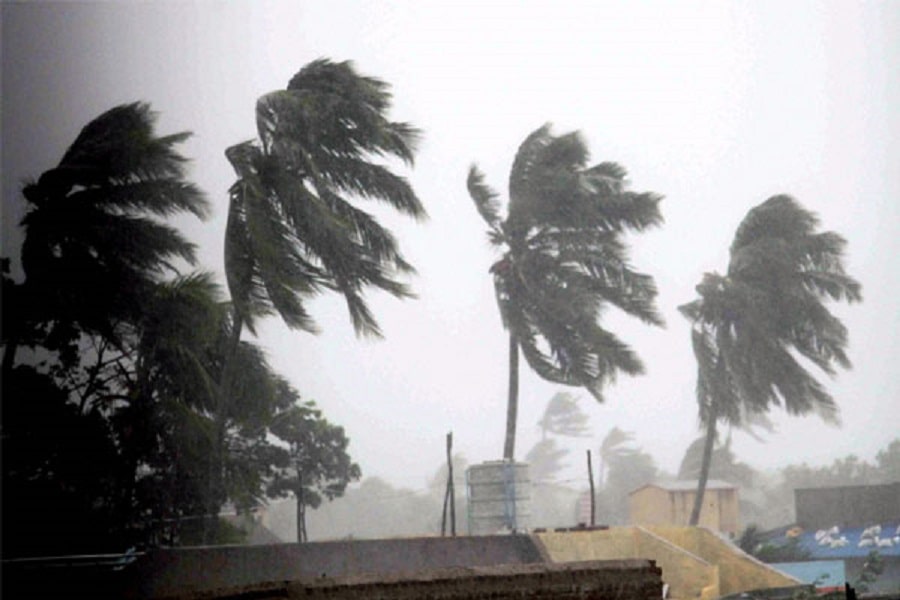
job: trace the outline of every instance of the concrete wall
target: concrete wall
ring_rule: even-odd
[[[629,497],[629,522],[636,525],[645,524],[676,524],[675,515],[674,499],[670,492],[655,486],[647,486],[632,493]]]
[[[691,598],[698,597],[704,600],[711,600],[720,597],[719,572],[718,566],[710,563],[644,528],[635,528],[636,544],[635,557],[652,557],[662,570],[663,581],[669,584],[670,596],[674,598]]]
[[[789,587],[800,584],[800,581],[781,572],[745,553],[732,543],[723,539],[709,529],[692,527],[647,526],[646,529],[710,563],[718,566],[720,595],[725,595],[763,588]]]
[[[284,581],[264,581],[264,573],[245,585],[223,586],[202,590],[186,587],[161,590],[148,597],[157,600],[282,600],[290,598],[309,600],[321,599],[338,600],[400,600],[450,598],[461,600],[498,600],[528,598],[536,600],[582,600],[588,598],[595,600],[639,600],[662,597],[662,582],[659,569],[648,560],[622,560],[555,564],[547,563],[482,567],[462,567],[426,570],[399,574],[355,574],[338,577],[303,578]],[[45,573],[44,581],[35,578],[13,589],[4,580],[4,593],[13,598],[58,598],[83,597],[126,600],[138,596],[128,583],[107,577],[113,573],[107,572],[104,578],[61,581],[51,573]]]
[[[158,550],[145,556],[135,566],[132,573],[136,597],[154,598],[188,591],[195,592],[271,582],[316,578],[330,578],[364,574],[381,576],[443,568],[539,563],[544,560],[530,536],[508,536],[471,536],[452,538],[417,538],[323,542],[246,547],[234,546]]]
[[[655,525],[659,524],[685,526],[689,523],[696,492],[683,490],[669,490],[653,485],[649,485],[632,493],[629,497],[630,523],[634,525]],[[700,526],[727,533],[737,535],[740,526],[739,519],[739,502],[737,489],[706,489],[704,496],[704,500],[700,516]]]
[[[643,558],[653,560],[662,571],[662,579],[669,587],[670,596],[674,598],[718,598],[718,581],[717,568],[700,558],[641,528],[627,527],[615,527],[607,530],[543,533],[535,535],[551,560],[558,563],[586,560],[600,560],[618,558]]]
[[[641,600],[661,597],[662,586],[659,571],[649,560],[592,562],[561,565],[548,564],[474,568],[442,569],[395,577],[371,576],[358,576],[300,582],[287,582],[222,589],[206,594],[182,593],[172,596],[167,600],[225,600],[270,600],[290,598],[341,600],[400,600],[450,598],[461,600],[509,600],[525,597],[541,600],[582,600],[586,598],[597,600]]]

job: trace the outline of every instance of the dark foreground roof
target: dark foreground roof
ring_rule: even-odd
[[[314,578],[336,578],[364,575],[385,576],[436,569],[541,563],[543,559],[538,547],[530,536],[507,535],[503,536],[472,536],[452,538],[423,538],[339,541],[259,546],[225,546],[160,550],[149,553],[139,560],[129,574],[137,597],[146,598],[168,596],[179,593],[245,586],[262,582],[293,581]]]

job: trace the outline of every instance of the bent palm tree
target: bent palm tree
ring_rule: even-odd
[[[155,117],[146,103],[133,103],[112,108],[86,125],[56,167],[42,174],[38,181],[25,186],[23,194],[30,207],[22,222],[25,232],[21,258],[26,280],[17,290],[28,299],[20,304],[28,307],[28,328],[49,326],[48,338],[72,337],[74,328],[114,337],[114,323],[131,315],[165,272],[174,270],[172,260],[179,259],[194,263],[194,247],[177,230],[155,219],[187,211],[204,218],[208,207],[197,187],[184,181],[185,158],[174,149],[189,136],[186,132],[157,138],[154,132]],[[26,334],[21,323],[5,339],[4,374],[12,365],[16,344]]]
[[[827,421],[837,422],[838,408],[830,394],[798,359],[798,354],[829,375],[835,374],[835,366],[851,368],[845,351],[848,341],[846,327],[824,306],[824,299],[861,301],[861,285],[843,271],[844,238],[833,232],[817,232],[818,218],[790,197],[782,195],[771,198],[749,211],[737,230],[731,249],[727,276],[708,272],[696,289],[700,297],[678,309],[692,322],[692,344],[698,364],[697,395],[701,422],[707,427],[700,478],[690,524],[698,524],[718,422],[741,426],[749,417],[758,416],[781,404],[789,414],[803,415],[815,412]]]
[[[609,161],[588,168],[588,149],[578,132],[553,137],[547,124],[528,136],[517,152],[510,175],[507,217],[502,219],[496,193],[485,185],[482,173],[473,165],[468,176],[468,191],[489,228],[489,241],[504,254],[490,268],[503,323],[509,334],[509,391],[504,459],[513,460],[518,396],[518,355],[520,348],[531,368],[543,378],[554,383],[583,387],[602,402],[602,388],[621,371],[633,375],[644,372],[642,363],[627,345],[598,324],[598,314],[608,303],[645,322],[658,325],[663,322],[654,305],[656,290],[652,277],[632,270],[621,237],[626,230],[640,231],[663,222],[657,205],[662,197],[651,193],[635,193],[626,190],[625,169]]]
[[[426,218],[425,210],[408,182],[385,166],[371,161],[380,156],[394,156],[411,165],[418,132],[408,124],[389,121],[385,116],[391,101],[386,82],[358,75],[349,62],[335,63],[322,59],[305,66],[291,80],[287,89],[264,95],[257,103],[258,142],[244,142],[225,151],[239,178],[231,189],[225,252],[225,266],[239,335],[244,324],[253,332],[256,316],[277,312],[289,327],[315,331],[315,325],[303,306],[303,297],[328,288],[343,293],[357,333],[379,336],[381,332],[361,293],[364,287],[372,286],[403,298],[411,295],[407,286],[394,278],[414,270],[403,258],[393,235],[368,213],[351,204],[351,196],[382,200],[401,212],[418,219]]]
[[[244,325],[254,334],[257,317],[278,313],[289,327],[314,332],[316,324],[304,307],[304,298],[326,289],[343,294],[357,335],[381,336],[380,328],[362,294],[365,288],[374,287],[401,298],[412,296],[410,289],[396,277],[415,271],[401,255],[396,239],[374,216],[352,204],[351,197],[380,200],[412,218],[426,219],[427,213],[407,180],[375,161],[380,157],[395,157],[411,166],[419,131],[408,124],[387,119],[391,96],[385,82],[357,74],[350,62],[336,63],[323,59],[308,64],[290,79],[287,89],[261,96],[256,106],[258,141],[249,141],[227,148],[226,155],[239,178],[231,188],[225,244],[225,268],[233,309],[230,343],[220,388],[225,397],[233,386],[235,354]]]

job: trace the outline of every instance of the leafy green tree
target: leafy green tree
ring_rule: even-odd
[[[3,467],[4,490],[16,489],[15,497],[33,511],[55,502],[40,521],[52,524],[48,537],[23,512],[14,519],[33,531],[22,531],[37,552],[108,550],[134,541],[134,486],[137,461],[132,457],[134,428],[115,419],[136,400],[138,389],[123,382],[137,374],[135,328],[147,303],[167,276],[177,272],[178,265],[194,263],[194,246],[164,219],[183,213],[204,217],[208,207],[197,187],[185,180],[186,159],[176,149],[190,134],[156,135],[155,116],[145,102],[116,106],[85,125],[58,165],[23,187],[26,210],[21,260],[25,280],[18,284],[9,277],[9,260],[3,264],[3,410],[3,438],[6,446]],[[18,346],[34,347],[29,366],[14,367]],[[10,527],[9,548],[24,543]],[[41,448],[19,454],[16,448],[38,443]],[[92,532],[88,535],[70,534],[82,525]],[[12,495],[4,508],[16,505]]]
[[[635,375],[644,372],[642,363],[629,347],[597,323],[603,306],[612,305],[652,325],[663,323],[653,303],[657,292],[652,278],[631,269],[621,237],[626,230],[642,231],[663,221],[658,208],[660,197],[651,193],[635,193],[626,190],[626,171],[617,164],[607,162],[588,167],[589,156],[585,142],[577,132],[553,137],[547,124],[530,134],[519,148],[511,170],[507,214],[503,218],[497,194],[484,183],[484,175],[473,165],[468,176],[468,189],[478,211],[488,225],[488,239],[503,255],[490,267],[503,324],[509,335],[509,391],[503,459],[512,460],[514,456],[518,395],[518,360],[520,348],[531,368],[542,378],[557,384],[584,387],[598,400],[603,400],[602,388],[620,372]]]
[[[328,422],[312,401],[300,404],[294,402],[289,408],[276,416],[270,428],[273,434],[288,444],[291,464],[290,469],[281,469],[269,487],[269,494],[276,496],[292,493],[296,499],[297,542],[308,542],[306,527],[306,507],[318,508],[324,499],[332,500],[343,495],[348,484],[359,479],[361,475],[359,466],[352,462],[347,450],[349,441],[342,428]]]
[[[52,376],[24,363],[13,368],[4,381],[7,387],[3,397],[0,427],[0,453],[2,457],[2,513],[4,558],[108,552],[115,548],[123,549],[128,542],[124,528],[118,518],[116,490],[122,464],[110,432],[109,424],[98,412],[83,413],[71,402],[67,391],[59,386]]]
[[[708,273],[697,287],[699,298],[679,308],[692,324],[692,344],[698,364],[697,396],[701,421],[706,427],[703,461],[691,523],[697,524],[711,462],[718,422],[740,426],[745,416],[766,413],[774,406],[783,406],[791,414],[802,415],[816,413],[829,422],[837,422],[838,407],[826,389],[796,357],[800,356],[831,376],[836,366],[850,368],[846,350],[848,339],[846,327],[825,306],[824,299],[853,302],[861,300],[860,284],[843,271],[844,238],[833,232],[818,232],[819,219],[789,196],[774,196],[748,212],[737,231],[731,247],[727,275]]]

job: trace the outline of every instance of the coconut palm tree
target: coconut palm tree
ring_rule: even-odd
[[[194,246],[174,228],[158,219],[187,211],[204,218],[208,207],[199,189],[184,180],[186,159],[174,148],[191,134],[185,132],[158,138],[154,131],[155,116],[145,102],[115,106],[86,125],[58,164],[22,189],[29,208],[22,222],[25,232],[21,258],[26,281],[13,288],[17,296],[16,306],[28,308],[13,322],[4,323],[5,336],[4,375],[10,370],[18,342],[31,343],[36,336],[57,346],[76,337],[76,329],[115,337],[115,323],[131,316],[142,300],[165,273],[174,271],[174,261],[194,262]]]
[[[342,293],[357,333],[380,336],[380,329],[361,293],[369,285],[403,298],[411,295],[408,287],[394,277],[414,271],[401,255],[395,237],[373,217],[350,202],[353,197],[379,200],[416,219],[425,219],[427,213],[408,182],[375,159],[391,155],[411,165],[418,132],[408,124],[389,121],[385,115],[391,104],[387,83],[357,74],[350,62],[336,63],[322,59],[305,66],[290,81],[287,89],[266,94],[257,102],[258,141],[245,142],[229,148],[225,154],[239,177],[231,189],[225,251],[225,267],[234,309],[236,337],[245,325],[253,333],[257,316],[278,313],[289,327],[313,331],[316,325],[303,306],[304,297],[327,288]]]
[[[609,431],[603,439],[599,451],[600,460],[599,475],[599,481],[600,485],[604,485],[607,470],[610,464],[616,460],[630,453],[637,452],[630,444],[633,440],[634,436],[632,432],[628,432],[614,426]]]
[[[531,368],[541,377],[554,383],[583,387],[602,402],[602,388],[620,372],[635,375],[644,372],[642,362],[627,345],[597,323],[601,309],[608,303],[645,322],[658,325],[663,322],[654,305],[656,290],[652,277],[632,270],[621,235],[627,230],[640,231],[663,222],[658,207],[661,197],[652,193],[637,193],[626,190],[626,169],[609,161],[588,167],[589,154],[585,142],[577,131],[555,137],[547,124],[530,134],[518,149],[510,175],[507,214],[503,219],[497,194],[485,184],[483,174],[473,165],[468,175],[468,190],[487,226],[490,243],[503,254],[490,268],[503,324],[509,335],[509,389],[504,459],[513,460],[518,396],[518,358],[520,349]]]
[[[286,89],[269,93],[258,100],[256,109],[258,140],[240,143],[225,150],[238,178],[231,190],[225,242],[225,268],[233,309],[230,341],[220,388],[227,406],[227,391],[233,387],[235,353],[244,327],[254,334],[258,317],[277,313],[290,328],[315,332],[316,324],[304,306],[304,299],[325,289],[343,294],[355,331],[360,335],[381,336],[381,330],[362,294],[365,288],[381,289],[399,298],[411,297],[410,288],[396,277],[415,271],[400,253],[396,239],[374,216],[353,204],[352,198],[381,201],[406,215],[423,221],[428,215],[408,181],[377,160],[391,156],[411,166],[419,133],[412,125],[387,119],[391,98],[388,83],[358,74],[351,63],[319,59],[307,65],[292,77]]]
[[[832,376],[838,367],[851,368],[846,352],[848,337],[845,325],[826,308],[824,300],[855,302],[861,300],[861,285],[843,271],[844,238],[832,231],[818,232],[819,219],[790,196],[781,195],[772,197],[748,212],[738,229],[731,247],[727,276],[707,272],[696,289],[699,297],[679,309],[692,323],[692,344],[698,364],[697,395],[701,422],[707,427],[702,466],[690,524],[698,523],[718,423],[741,426],[751,417],[766,413],[774,406],[783,406],[788,413],[798,415],[816,413],[830,423],[838,420],[838,407],[824,386],[809,371],[813,366]]]

